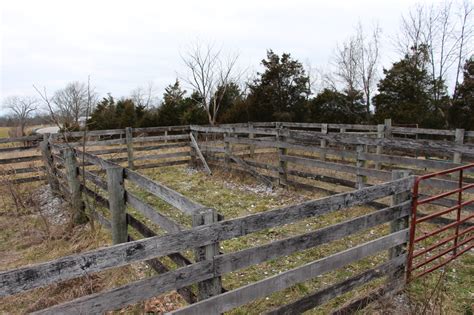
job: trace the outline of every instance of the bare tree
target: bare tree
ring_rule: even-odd
[[[371,99],[372,91],[376,82],[380,55],[380,40],[381,30],[379,26],[375,25],[370,36],[367,36],[360,22],[356,29],[356,33],[347,40],[340,46],[337,47],[334,58],[334,64],[336,68],[335,74],[338,79],[343,85],[346,93],[355,95],[359,91],[363,91],[366,107],[366,113],[369,118],[371,111]]]
[[[462,3],[450,1],[443,2],[437,5],[432,4],[428,5],[418,5],[411,10],[406,16],[402,16],[401,31],[399,36],[396,41],[396,44],[400,53],[407,56],[412,48],[426,47],[429,59],[428,65],[429,65],[428,71],[434,82],[442,82],[449,85],[448,79],[448,75],[454,66],[456,66],[456,78],[454,82],[454,87],[458,84],[460,69],[465,58],[469,51],[469,47],[466,47],[473,35],[472,16],[473,8],[471,3],[467,0]],[[444,94],[444,87],[440,84],[435,84],[433,91],[433,100],[439,100]],[[420,67],[424,63],[420,61],[419,63]]]
[[[457,56],[457,63],[456,76],[454,90],[455,95],[457,88],[459,84],[459,78],[462,71],[462,67],[463,60],[467,59],[467,56],[472,53],[472,47],[467,46],[467,43],[470,43],[474,36],[474,29],[472,21],[472,16],[474,9],[472,2],[468,0],[464,0],[462,5],[458,14],[460,21],[460,25],[461,25],[459,34],[458,39],[459,44]]]
[[[25,129],[28,122],[29,118],[31,118],[32,113],[38,109],[38,101],[36,98],[27,96],[22,97],[18,96],[12,96],[4,99],[4,107],[9,109],[13,114],[14,118],[17,122],[19,130],[19,134],[16,136],[25,136]]]
[[[183,61],[188,70],[188,76],[183,77],[183,80],[188,83],[199,96],[198,101],[205,110],[208,116],[209,123],[214,126],[221,103],[230,82],[238,81],[239,74],[236,73],[236,64],[238,59],[238,55],[229,56],[224,59],[221,55],[221,50],[215,50],[211,44],[203,45],[197,41],[187,52],[182,58]]]
[[[87,87],[85,83],[76,81],[70,83],[63,89],[56,91],[52,99],[52,102],[55,106],[54,110],[57,112],[57,115],[63,127],[75,126],[79,126],[79,119],[86,114],[89,102],[89,94],[90,88]],[[91,91],[91,97],[95,99],[96,97],[95,93]]]
[[[157,89],[153,82],[152,81],[148,82],[146,87],[138,87],[130,92],[130,97],[136,106],[141,106],[145,108],[149,108],[155,106],[158,102]]]

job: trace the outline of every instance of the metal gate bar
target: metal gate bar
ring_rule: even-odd
[[[410,230],[410,240],[408,249],[407,268],[407,281],[417,278],[438,269],[474,247],[474,235],[469,236],[474,230],[473,226],[460,231],[460,226],[464,223],[474,218],[474,214],[468,215],[461,219],[462,208],[466,206],[474,203],[474,198],[463,202],[463,192],[474,187],[473,182],[464,186],[464,170],[474,168],[474,163],[446,170],[417,177],[414,184],[413,191],[413,199]],[[419,187],[422,182],[437,176],[452,174],[458,173],[458,188],[419,200]],[[454,222],[447,224],[429,232],[424,232],[424,235],[416,237],[417,226],[421,223],[440,216],[450,213],[456,211],[456,218]],[[419,217],[418,216],[418,206],[431,203],[436,200],[451,196],[457,194],[457,205]],[[454,234],[444,238],[425,248],[415,251],[415,245],[420,242],[452,228],[454,228]],[[452,241],[453,245],[438,252],[426,259],[414,264],[413,260],[427,254]],[[414,275],[414,271],[431,263],[452,252],[449,258],[443,260],[439,263]],[[461,236],[468,236],[468,237],[460,241]]]

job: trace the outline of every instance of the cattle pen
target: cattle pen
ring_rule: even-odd
[[[443,262],[471,250],[473,246],[473,191],[474,131],[398,127],[387,120],[381,125],[356,125],[276,122],[235,124],[212,126],[178,126],[61,133],[0,141],[11,145],[0,148],[0,154],[15,153],[15,157],[1,158],[3,177],[17,185],[34,181],[46,181],[53,191],[68,201],[77,225],[94,219],[110,232],[113,245],[40,263],[0,272],[0,297],[8,296],[95,273],[132,264],[144,263],[155,272],[151,275],[108,290],[87,295],[36,311],[40,314],[72,313],[92,314],[115,310],[175,290],[187,304],[170,312],[174,314],[218,314],[226,312],[247,313],[293,314],[308,311],[369,283],[374,283],[373,290],[334,309],[335,313],[353,313],[379,297],[401,289],[406,282],[442,266]],[[206,204],[169,187],[147,171],[167,168],[171,172],[180,167],[199,169],[210,180],[215,172],[244,174],[269,190],[318,191],[324,196],[260,211],[241,210],[237,216],[216,205]],[[262,309],[247,305],[293,287],[305,282],[310,289],[286,299],[263,304]],[[257,272],[263,263],[304,257],[288,267],[263,274]],[[363,261],[363,266],[330,282],[317,281],[321,276]],[[329,248],[338,242],[347,243],[322,252],[314,252],[319,247]],[[245,283],[234,280],[249,271]],[[435,176],[429,175],[420,183],[420,176],[445,171]],[[150,198],[159,199],[158,203],[149,202]],[[265,238],[270,233],[278,236]]]

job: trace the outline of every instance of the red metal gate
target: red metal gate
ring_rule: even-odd
[[[438,269],[453,260],[457,257],[473,248],[474,244],[474,226],[466,224],[474,218],[474,214],[461,210],[474,202],[474,183],[465,183],[465,171],[469,169],[474,171],[474,163],[451,169],[422,176],[416,178],[413,190],[413,201],[411,217],[410,234],[410,241],[408,249],[407,274],[407,281],[417,278]],[[457,188],[455,189],[433,195],[427,196],[420,194],[420,185],[438,177],[452,174],[457,177]],[[425,224],[423,227],[422,223],[451,214],[455,211],[455,218],[448,218],[449,223],[438,225],[431,231],[422,230],[433,226]],[[434,211],[420,217],[419,206],[429,204],[439,206],[441,204],[447,208],[440,210]],[[469,194],[473,194],[466,201],[462,198],[467,196],[465,191],[471,189]],[[444,237],[440,237],[440,233],[449,234]],[[454,195],[456,199],[448,199],[448,197]],[[468,225],[468,227],[461,230],[462,225]],[[452,233],[448,232],[452,229]]]

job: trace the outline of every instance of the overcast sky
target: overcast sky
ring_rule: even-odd
[[[279,53],[286,52],[303,62],[310,61],[313,66],[324,67],[328,62],[335,46],[353,33],[355,25],[360,21],[367,27],[378,21],[384,34],[382,63],[387,66],[396,57],[388,39],[398,31],[401,15],[406,13],[417,2],[406,0],[383,0],[265,1],[261,0],[215,1],[116,1],[56,1],[48,0],[34,1],[14,0],[1,2],[1,96],[34,94],[32,86],[46,87],[50,94],[74,80],[85,81],[90,73],[92,83],[101,96],[109,92],[116,96],[124,96],[137,86],[144,86],[150,81],[154,81],[160,93],[184,70],[180,56],[192,42],[197,40],[210,42],[226,51],[240,53],[240,67],[258,71],[260,61],[270,48]]]

